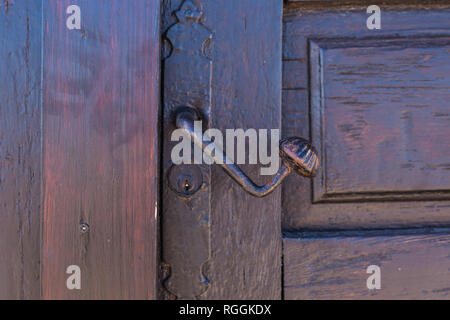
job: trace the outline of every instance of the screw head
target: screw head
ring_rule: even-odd
[[[86,223],[81,223],[79,226],[79,228],[82,234],[83,233],[87,233],[89,230],[89,225]]]

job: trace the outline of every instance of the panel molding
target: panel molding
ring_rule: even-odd
[[[310,40],[317,42],[323,41],[322,46],[343,45],[339,43],[333,44],[333,39],[349,41],[353,40],[376,41],[383,38],[386,42],[413,41],[417,38],[420,46],[421,37],[431,38],[430,42],[448,41],[450,23],[448,19],[449,5],[431,4],[410,6],[413,10],[388,3],[383,7],[382,30],[368,30],[365,23],[367,16],[364,6],[354,6],[350,9],[342,5],[327,6],[326,10],[320,6],[305,8],[291,5],[285,6],[283,20],[283,87],[290,90],[283,90],[283,105],[282,110],[283,136],[297,135],[312,138],[312,133],[317,135],[319,127],[312,120],[314,110],[312,106],[311,84],[315,81],[310,66]],[[282,226],[285,231],[302,230],[318,231],[331,230],[367,230],[387,228],[413,228],[450,226],[450,200],[445,200],[448,196],[446,185],[444,179],[439,183],[429,183],[426,187],[434,186],[435,190],[430,193],[414,194],[379,194],[374,198],[370,195],[352,193],[315,202],[313,195],[313,182],[294,176],[289,176],[282,186],[282,199],[283,213]],[[359,188],[360,191],[372,190]],[[336,187],[334,191],[343,191]]]
[[[441,201],[450,200],[450,189],[440,189],[432,190],[428,189],[406,190],[377,190],[365,192],[331,192],[327,190],[327,151],[324,145],[325,138],[324,119],[325,96],[324,91],[324,72],[323,49],[348,48],[374,48],[378,47],[407,48],[417,48],[442,47],[450,45],[450,37],[436,35],[418,34],[414,37],[397,37],[393,36],[375,37],[367,37],[358,39],[352,38],[332,38],[318,39],[308,38],[309,56],[310,81],[311,113],[311,128],[312,142],[320,151],[321,166],[317,178],[313,180],[312,187],[312,203],[334,203],[357,202],[420,201]]]

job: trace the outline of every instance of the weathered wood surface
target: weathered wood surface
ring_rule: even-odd
[[[2,43],[0,47],[0,76],[1,80],[0,97],[0,299],[38,299],[40,295],[40,194],[40,160],[41,140],[40,117],[41,61],[41,5],[39,1],[16,1],[7,3],[0,1],[0,38]]]
[[[158,111],[160,96],[159,83],[160,39],[160,1],[133,0],[133,5],[126,1],[114,0],[109,1],[69,0],[56,1],[44,0],[44,7],[44,65],[43,166],[44,192],[42,262],[42,290],[44,299],[156,299],[158,250],[157,241],[158,217]],[[72,4],[80,5],[82,15],[82,30],[67,30],[65,9]],[[70,265],[81,266],[81,290],[69,291],[66,287],[66,268]],[[89,231],[83,234],[80,229],[81,222],[89,224]]]
[[[450,223],[449,182],[448,176],[450,147],[448,143],[449,128],[448,101],[450,97],[450,81],[448,74],[449,2],[414,1],[382,3],[382,30],[371,31],[366,28],[367,3],[360,1],[301,2],[286,6],[284,11],[283,68],[283,134],[288,137],[300,128],[302,135],[311,137],[321,155],[322,165],[318,178],[311,183],[294,176],[288,178],[283,187],[283,230],[309,231],[287,233],[284,242],[284,298],[290,299],[448,299],[450,290],[449,229],[409,228],[413,227],[436,226],[446,227]],[[381,267],[381,290],[368,290],[366,282],[369,275],[366,271],[371,264]]]
[[[421,230],[405,235],[385,235],[373,236],[361,233],[354,235],[331,234],[329,238],[312,238],[284,239],[284,278],[285,298],[289,300],[300,299],[450,299],[450,256],[450,236],[446,230],[436,234],[431,233],[424,236],[429,230]],[[367,280],[371,274],[367,274],[367,268],[372,265],[380,266],[381,274],[381,290],[367,288]]]
[[[333,6],[339,6],[356,7],[362,5],[368,6],[375,4],[373,1],[367,0],[284,0],[284,4],[289,5],[289,8],[299,7],[306,8],[310,8],[314,7],[316,8],[326,6],[328,7]],[[416,5],[421,5],[428,4],[439,5],[443,4],[449,0],[381,0],[375,3],[379,6],[390,6],[394,5],[403,7],[407,6]]]
[[[202,23],[213,32],[211,56],[212,66],[211,97],[212,95],[211,126],[220,130],[239,128],[280,128],[281,88],[281,41],[282,1],[259,0],[239,1],[192,1],[202,9],[203,13]],[[200,297],[206,299],[279,299],[281,295],[281,236],[280,219],[281,213],[280,190],[264,199],[256,199],[248,195],[219,168],[212,166],[210,201],[210,258],[204,272],[209,281],[209,289]],[[180,8],[182,0],[164,1],[164,29],[176,22],[172,12]],[[243,169],[260,182],[265,182],[268,177],[258,177],[259,171],[256,166],[248,166]],[[204,246],[204,243],[192,243],[192,246]],[[165,237],[170,237],[170,234],[163,234],[163,247]]]
[[[205,7],[207,22],[215,31],[215,48],[213,58],[213,80],[212,121],[213,127],[223,130],[230,128],[256,128],[275,129],[281,127],[281,62],[282,2],[269,0],[233,1],[208,1]],[[280,221],[281,217],[281,189],[263,199],[255,198],[249,195],[225,174],[218,166],[212,168],[211,221],[212,260],[210,273],[215,285],[211,287],[206,297],[212,299],[281,299],[281,260],[282,250]],[[257,182],[261,184],[265,183],[269,177],[259,175],[259,167],[249,165],[242,168]]]
[[[449,61],[450,37],[439,37],[431,39],[423,38],[405,39],[363,40],[359,41],[327,40],[310,42],[313,71],[311,81],[313,126],[319,129],[312,134],[317,146],[323,151],[322,174],[314,186],[314,201],[371,200],[436,200],[450,199],[450,113],[447,106],[450,96],[450,66]]]
[[[450,224],[449,180],[450,148],[448,141],[450,119],[447,106],[450,96],[449,59],[449,3],[441,2],[439,6],[430,4],[411,6],[407,8],[386,5],[382,11],[382,29],[373,31],[366,28],[366,6],[340,7],[319,7],[286,6],[284,13],[283,88],[283,136],[290,136],[297,132],[306,137],[311,136],[320,153],[322,166],[318,176],[313,183],[295,176],[288,177],[283,187],[283,227],[288,230],[312,229],[387,228],[442,226]]]

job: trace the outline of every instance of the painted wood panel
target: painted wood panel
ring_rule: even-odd
[[[233,0],[224,5],[224,1],[216,1],[209,6],[210,18],[214,23],[216,42],[214,60],[212,114],[213,127],[223,130],[237,128],[274,129],[281,128],[281,109],[282,1],[258,0],[247,1]],[[281,285],[281,189],[263,199],[256,198],[249,195],[225,174],[221,168],[212,167],[211,220],[212,261],[211,274],[216,283],[207,296],[211,299],[280,299],[282,294]],[[242,169],[256,182],[262,185],[268,181],[271,177],[259,175],[260,166],[246,164]]]
[[[44,7],[44,67],[43,172],[44,186],[42,271],[43,299],[156,299],[158,253],[157,240],[158,218],[158,112],[160,96],[160,44],[160,1],[133,0],[133,5],[126,1],[113,0],[109,1],[69,0],[56,1],[44,0]],[[77,4],[81,10],[82,23],[81,30],[67,30],[66,25],[66,7]],[[69,291],[66,287],[66,267],[77,264],[81,269],[81,290]]]
[[[448,116],[449,78],[445,67],[448,57],[449,3],[411,1],[382,3],[382,30],[371,31],[365,27],[366,7],[364,1],[332,1],[314,4],[300,2],[285,7],[284,23],[283,134],[290,135],[298,128],[311,137],[320,151],[323,167],[314,183],[306,183],[294,176],[288,178],[283,188],[284,266],[284,298],[289,299],[448,299],[450,282],[449,239],[450,205],[447,198],[448,180],[447,168],[448,156]],[[381,290],[369,289],[367,268],[373,265],[379,266],[381,271]]]
[[[446,37],[429,38],[361,40],[357,42],[353,40],[312,41],[310,45],[312,74],[317,75],[311,82],[312,102],[311,108],[318,111],[312,113],[314,126],[313,139],[322,152],[321,179],[316,179],[313,190],[315,202],[331,199],[336,201],[374,199],[385,200],[393,198],[404,200],[442,200],[450,198],[450,114],[447,107],[450,96],[450,71],[449,62],[450,38]]]
[[[1,81],[0,94],[0,299],[38,299],[40,295],[40,214],[41,190],[40,186],[41,146],[41,131],[40,127],[41,109],[40,99],[41,85],[41,29],[42,14],[40,1],[17,1],[6,3],[3,0],[0,4],[0,38],[2,42],[0,49],[0,77]]]
[[[446,226],[450,225],[450,213],[448,168],[450,147],[448,143],[448,100],[450,93],[450,79],[445,68],[448,64],[449,14],[449,2],[404,5],[386,5],[382,7],[382,30],[368,30],[365,23],[368,16],[365,5],[357,2],[351,5],[335,5],[325,8],[321,5],[286,5],[284,10],[283,61],[284,66],[283,85],[283,136],[291,136],[297,131],[310,138],[319,149],[323,166],[313,183],[294,176],[288,177],[283,186],[283,227],[287,230],[309,229],[316,230],[391,228]]]
[[[284,276],[285,298],[289,300],[300,299],[434,299],[450,299],[450,256],[450,236],[447,230],[413,230],[410,234],[398,235],[385,233],[378,235],[367,233],[357,232],[345,234],[311,235],[320,238],[308,238],[309,235],[296,235],[296,239],[290,238],[284,240]],[[374,272],[367,273],[367,268],[372,265],[380,267],[381,289],[368,289],[367,280]]]

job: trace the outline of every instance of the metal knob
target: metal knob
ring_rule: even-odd
[[[312,178],[315,176],[319,167],[319,160],[318,155],[314,147],[307,140],[297,137],[290,137],[280,141],[279,150],[282,163],[278,171],[269,182],[262,186],[255,184],[237,165],[230,163],[223,151],[216,147],[213,156],[211,148],[205,148],[213,142],[204,140],[203,136],[199,136],[194,129],[194,122],[202,119],[194,108],[188,107],[180,107],[175,114],[175,121],[177,128],[183,129],[191,138],[194,144],[202,149],[205,154],[212,158],[222,157],[223,161],[220,165],[228,175],[240,185],[250,194],[257,197],[263,197],[269,194],[276,189],[289,174],[293,171],[302,176]]]

